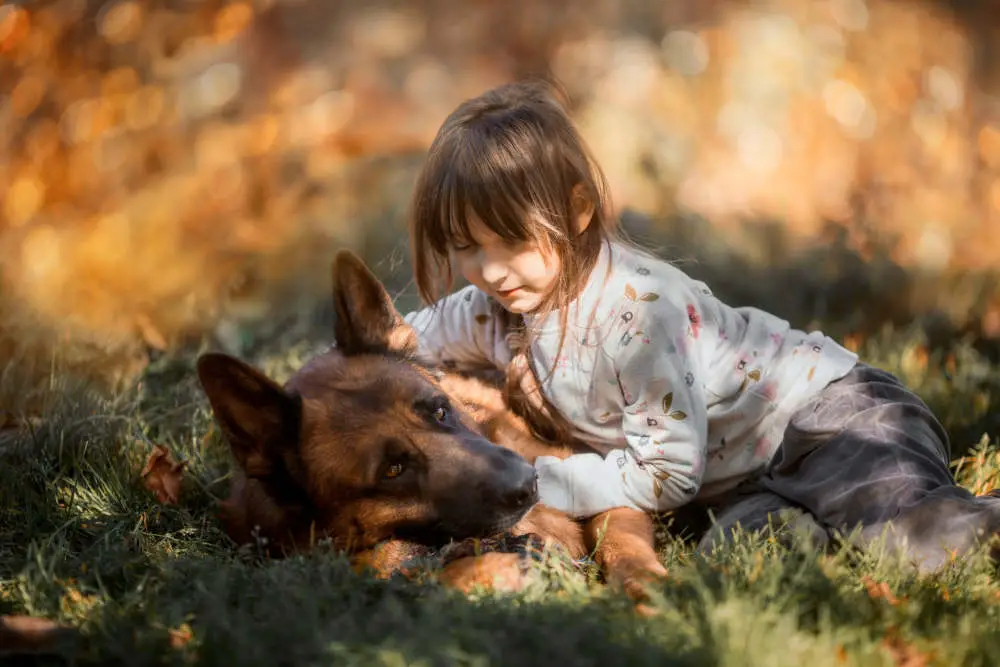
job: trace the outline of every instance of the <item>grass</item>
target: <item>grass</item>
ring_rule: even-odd
[[[262,560],[253,550],[237,550],[218,529],[213,505],[227,490],[228,453],[215,433],[188,356],[160,360],[135,393],[108,401],[67,387],[63,401],[30,433],[8,440],[0,462],[0,613],[36,615],[66,623],[81,630],[72,654],[18,658],[22,664],[126,665],[544,665],[845,665],[996,665],[1000,657],[1000,577],[982,557],[959,563],[933,576],[918,577],[887,558],[841,550],[820,555],[801,542],[784,545],[765,535],[744,536],[726,551],[700,558],[685,538],[661,529],[660,546],[671,577],[654,595],[659,617],[637,618],[623,596],[553,556],[539,564],[529,589],[515,596],[456,594],[426,582],[375,581],[353,573],[343,558],[322,548],[312,555],[277,561]],[[918,332],[891,332],[863,344],[864,357],[903,376],[936,409],[955,439],[955,468],[962,483],[979,492],[1000,486],[1000,451],[997,447],[1000,370],[962,341],[949,350],[924,354]],[[160,505],[143,486],[138,474],[156,442],[190,462],[179,505]],[[305,342],[277,351],[262,350],[254,361],[279,378],[290,373],[314,348]]]

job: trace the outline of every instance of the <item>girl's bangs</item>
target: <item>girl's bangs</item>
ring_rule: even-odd
[[[440,240],[448,247],[458,244],[470,244],[473,240],[470,231],[470,220],[474,218],[503,240],[520,242],[537,239],[537,234],[531,223],[533,217],[537,215],[543,207],[527,198],[527,193],[538,189],[528,186],[526,175],[519,169],[498,169],[487,156],[478,160],[460,160],[442,179],[441,200]],[[461,168],[467,165],[472,166],[471,170]]]

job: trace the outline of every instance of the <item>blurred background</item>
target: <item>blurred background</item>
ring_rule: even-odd
[[[412,183],[434,132],[454,106],[496,84],[528,76],[557,78],[572,101],[572,112],[610,179],[615,203],[633,236],[712,284],[728,302],[766,307],[802,327],[819,326],[855,345],[886,327],[920,324],[932,345],[962,337],[995,352],[1000,328],[1000,10],[994,0],[403,0],[116,0],[9,0],[0,5],[0,364],[4,375],[0,408],[9,413],[50,386],[56,369],[112,389],[133,381],[155,358],[210,344],[243,355],[265,340],[328,334],[330,260],[339,247],[362,253],[407,310],[418,306],[409,277],[406,211]]]

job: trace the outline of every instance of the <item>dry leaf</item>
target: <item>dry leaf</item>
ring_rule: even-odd
[[[45,618],[26,616],[8,616],[0,616],[0,655],[9,654],[23,654],[28,653],[37,654],[62,652],[68,640],[76,635],[74,630]]]
[[[646,302],[651,302],[655,301],[659,299],[659,295],[653,292],[649,292],[643,294],[639,299]]]
[[[147,488],[153,492],[160,503],[167,504],[174,504],[178,502],[183,473],[188,461],[175,462],[166,447],[157,444],[149,457],[141,475]]]
[[[755,381],[759,381],[761,377],[760,370],[754,369],[749,372],[748,375],[749,378]]]
[[[900,603],[900,599],[896,598],[891,591],[887,583],[883,582],[876,582],[867,575],[861,578],[871,599],[884,598],[891,605],[895,606]]]
[[[853,352],[858,352],[860,349],[864,341],[863,335],[855,333],[856,334],[848,334],[844,336],[843,341],[844,347]]]
[[[635,301],[637,297],[637,293],[635,289],[630,284],[626,284],[624,290],[625,295],[630,301]]]
[[[926,667],[934,656],[930,653],[924,653],[920,651],[912,645],[902,640],[894,629],[890,629],[882,640],[881,644],[890,654],[897,667]]]
[[[662,402],[662,410],[664,414],[668,414],[671,408],[673,399],[673,392],[670,392],[663,397]]]
[[[168,631],[171,647],[178,649],[182,648],[190,642],[193,637],[193,633],[189,624],[183,622],[179,627]]]
[[[475,316],[475,320],[480,324],[484,324],[489,321],[489,316],[485,314],[479,314]]]

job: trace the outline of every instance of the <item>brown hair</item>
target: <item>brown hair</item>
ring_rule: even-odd
[[[452,289],[454,279],[448,249],[469,239],[469,219],[472,215],[505,241],[533,241],[556,254],[562,263],[555,287],[539,307],[540,316],[559,308],[562,332],[566,330],[567,305],[581,292],[596,262],[603,244],[620,235],[618,219],[611,214],[606,179],[551,85],[541,81],[524,81],[500,86],[462,103],[446,119],[430,146],[428,157],[416,183],[410,218],[411,253],[418,292],[425,303],[434,304]],[[512,332],[521,334],[512,349],[516,358],[508,370],[507,393],[511,406],[529,422],[540,438],[563,439],[569,436],[569,426],[543,399],[530,357],[530,340],[522,318],[498,308]],[[577,224],[581,202],[594,208],[590,224],[579,234]]]

